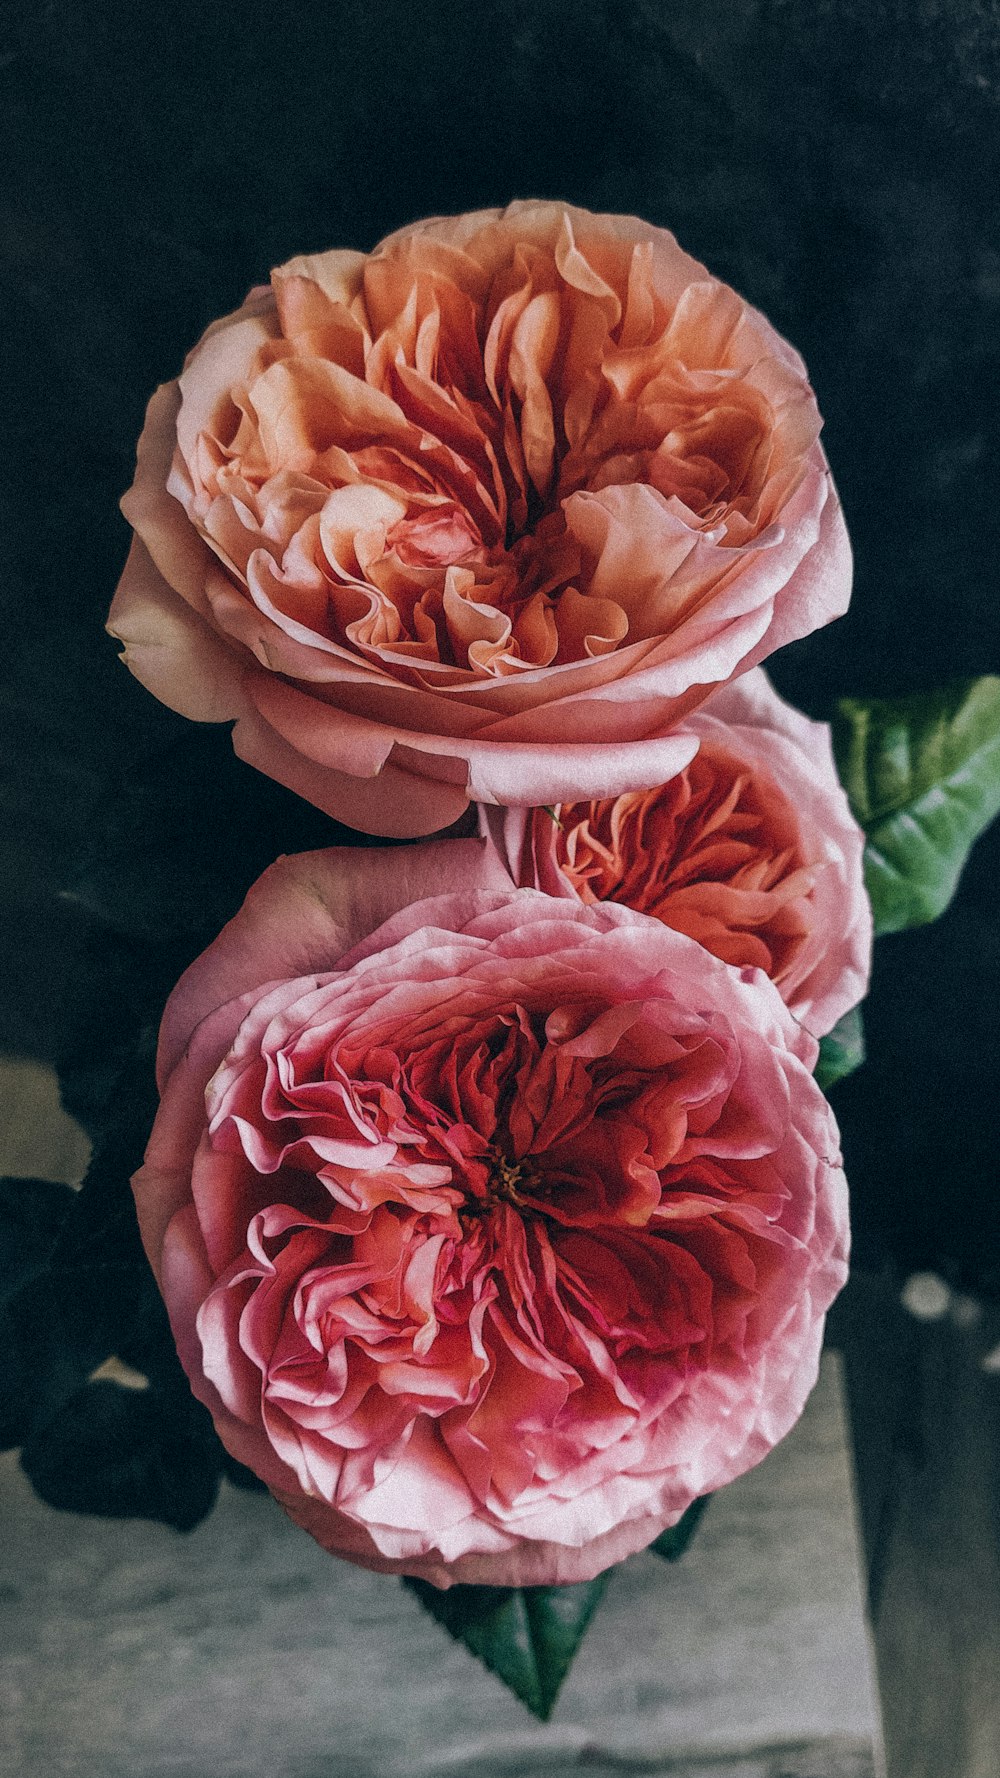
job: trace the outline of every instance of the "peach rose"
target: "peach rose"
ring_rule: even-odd
[[[853,817],[834,765],[829,726],[812,721],[780,699],[760,668],[715,695],[678,730],[698,740],[698,753],[680,773],[658,789],[543,809],[483,809],[480,816],[514,882],[589,902],[611,900],[653,915],[731,964],[761,968],[773,981],[790,1009],[817,1038],[826,1034],[867,992],[872,942],[872,917],[863,877],[864,836]]]
[[[633,791],[664,782],[688,761],[691,743],[672,730],[713,688],[844,611],[849,597],[851,553],[819,438],[820,420],[801,360],[760,315],[650,224],[546,202],[415,224],[369,254],[333,252],[292,260],[201,339],[180,377],[152,397],[124,510],[137,534],[108,620],[135,675],[169,706],[200,721],[234,720],[239,755],[331,814],[366,832],[412,837],[449,826],[470,801],[525,806]]]
[[[164,1295],[182,1360],[228,1449],[262,1477],[291,1516],[332,1552],[369,1567],[421,1576],[435,1583],[542,1584],[581,1581],[648,1543],[696,1498],[754,1465],[793,1423],[815,1378],[824,1312],[845,1278],[846,1196],[832,1114],[810,1075],[817,1048],[760,972],[735,970],[651,917],[611,904],[591,906],[511,888],[481,841],[455,841],[373,854],[336,850],[280,860],[256,885],[240,913],[182,979],[168,1005],[160,1039],[161,1105],[135,1191],[144,1241]],[[455,890],[410,904],[416,888]]]

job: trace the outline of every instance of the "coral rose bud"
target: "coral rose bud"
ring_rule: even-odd
[[[671,234],[633,218],[597,215],[553,203],[518,203],[507,209],[421,223],[388,238],[370,255],[336,251],[292,260],[202,338],[179,377],[152,397],[124,510],[136,535],[108,623],[135,675],[171,708],[200,721],[234,720],[239,755],[334,816],[367,832],[410,837],[450,825],[470,801],[520,806],[616,795],[664,783],[691,755],[675,724],[717,687],[842,612],[849,598],[851,552],[819,438],[820,420],[801,360],[761,316],[680,249]]]
[[[281,860],[255,886],[241,912],[181,980],[164,1015],[159,1062],[162,1099],[144,1165],[134,1182],[142,1232],[192,1385],[232,1454],[258,1472],[291,1516],[332,1552],[371,1568],[422,1576],[435,1583],[558,1584],[585,1579],[648,1543],[694,1500],[753,1466],[794,1423],[816,1374],[824,1313],[846,1275],[846,1195],[833,1116],[810,1075],[817,1048],[760,971],[736,970],[647,914],[511,888],[481,841],[459,841],[399,852],[330,851]],[[410,901],[419,880],[448,892]]]
[[[866,995],[871,960],[872,917],[863,876],[864,836],[853,817],[835,768],[828,725],[812,721],[780,699],[760,668],[717,693],[677,731],[698,741],[698,753],[680,773],[657,789],[542,809],[481,809],[480,820],[516,883],[589,902],[611,900],[642,911],[691,936],[729,964],[761,968],[774,982],[791,1011],[819,1038]]]

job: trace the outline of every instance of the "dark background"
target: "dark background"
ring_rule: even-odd
[[[806,356],[826,421],[825,441],[856,546],[856,595],[848,617],[769,663],[781,691],[818,715],[840,694],[897,693],[1000,668],[996,599],[1000,464],[1000,12],[993,0],[529,0],[477,5],[457,0],[287,0],[281,8],[171,0],[44,0],[3,29],[0,260],[5,368],[0,413],[3,524],[2,907],[10,941],[0,982],[0,1048],[87,1067],[154,1003],[275,852],[324,840],[318,818],[232,759],[226,731],[194,729],[160,707],[121,668],[101,627],[128,544],[116,502],[129,481],[146,399],[211,321],[291,254],[334,246],[370,247],[387,231],[419,216],[541,195],[639,215],[673,229],[684,246],[761,307]],[[859,1257],[867,1264],[928,1265],[1000,1296],[1000,1225],[994,1156],[1000,1031],[999,832],[980,841],[953,907],[935,928],[880,941],[868,1014],[870,1064],[834,1090],[855,1198]]]

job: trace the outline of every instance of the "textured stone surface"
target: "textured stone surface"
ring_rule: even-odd
[[[830,1354],[801,1425],[763,1464],[712,1502],[687,1557],[676,1568],[644,1554],[615,1574],[548,1725],[539,1725],[392,1581],[331,1561],[265,1498],[224,1487],[216,1512],[188,1537],[148,1523],[87,1519],[54,1513],[35,1500],[11,1456],[0,1470],[0,1510],[5,1528],[0,1584],[0,1643],[7,1651],[0,1682],[0,1766],[25,1778],[209,1778],[533,1778],[576,1771],[600,1778],[624,1772],[708,1778],[874,1778],[876,1713],[863,1611],[838,1363]]]

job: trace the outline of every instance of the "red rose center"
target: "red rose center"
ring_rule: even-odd
[[[470,1194],[464,1207],[467,1213],[486,1215],[506,1204],[521,1212],[539,1209],[538,1198],[546,1192],[545,1183],[528,1158],[514,1163],[501,1154],[497,1154],[490,1173],[484,1198]]]

